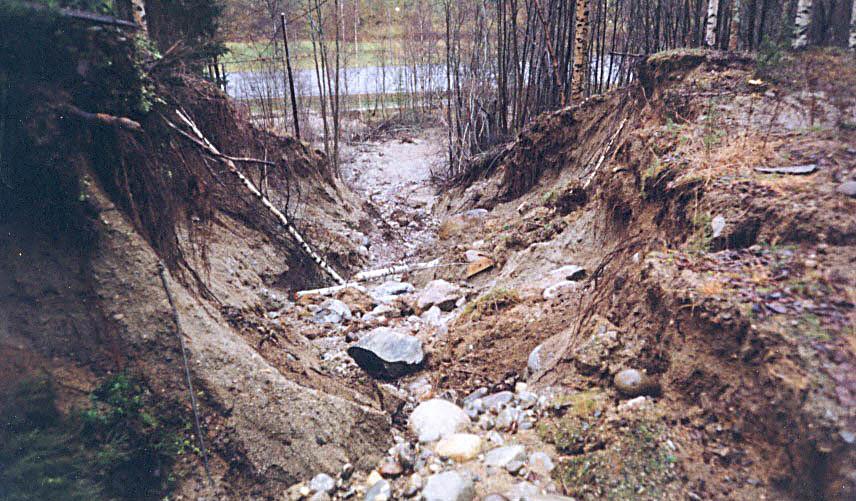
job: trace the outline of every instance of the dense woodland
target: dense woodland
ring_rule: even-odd
[[[366,64],[365,50],[371,64],[409,67],[406,95],[399,100],[403,111],[418,112],[441,108],[449,130],[449,162],[456,168],[462,161],[508,138],[537,114],[577,102],[581,99],[630,82],[634,63],[647,54],[683,47],[710,47],[724,50],[759,51],[767,59],[779,57],[782,50],[809,46],[854,46],[854,2],[837,0],[808,1],[724,0],[717,3],[698,0],[598,0],[573,2],[562,0],[510,0],[467,2],[435,1],[314,1],[245,0],[227,2],[226,11],[233,14],[221,33],[226,39],[259,42],[268,51],[271,74],[283,73],[279,12],[286,12],[291,39],[311,39],[311,65],[327,86],[320,89],[319,109],[324,117],[325,137],[336,134],[340,106],[348,86],[339,74],[344,66]],[[374,97],[374,107],[384,109],[384,95]],[[449,84],[439,92],[434,91],[438,78]],[[442,74],[426,68],[442,66]]]
[[[224,86],[232,74],[246,70],[264,77],[253,81],[248,112],[269,127],[279,127],[295,132],[295,123],[321,116],[303,128],[303,138],[317,141],[336,162],[340,143],[348,133],[342,115],[350,110],[370,111],[370,117],[406,116],[420,120],[430,117],[442,119],[448,129],[448,174],[455,175],[466,161],[508,138],[541,112],[563,107],[632,81],[634,64],[646,55],[670,49],[693,47],[758,52],[762,60],[776,60],[784,50],[826,45],[856,50],[856,3],[851,0],[722,0],[713,3],[700,0],[505,0],[466,2],[439,0],[226,0],[219,2],[196,0],[66,0],[59,5],[114,14],[143,23],[160,51]],[[287,63],[314,72],[312,98],[291,104]],[[378,67],[383,91],[369,94],[351,91],[347,68]],[[286,59],[283,40],[289,38],[292,48]]]

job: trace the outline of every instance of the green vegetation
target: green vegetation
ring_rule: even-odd
[[[477,299],[477,300],[467,304],[462,314],[462,317],[467,317],[473,320],[477,320],[485,316],[503,309],[520,303],[521,299],[519,293],[514,290],[502,288],[495,288]]]
[[[710,214],[705,212],[695,211],[692,222],[694,230],[687,242],[690,249],[701,252],[705,252],[709,250],[713,237],[713,231],[711,226],[712,218]]]
[[[641,196],[644,200],[652,187],[653,188],[659,177],[668,167],[668,165],[660,160],[659,157],[654,157],[650,164],[642,174],[641,179]]]
[[[544,441],[554,444],[559,451],[568,454],[578,454],[583,451],[587,437],[587,433],[597,422],[606,406],[607,398],[605,394],[598,390],[593,389],[572,394],[561,394],[556,396],[551,403],[551,407],[565,414],[556,420],[542,422],[538,428],[538,433]]]
[[[765,37],[759,47],[756,59],[756,69],[758,76],[766,80],[776,81],[774,75],[778,69],[782,67],[785,60],[785,47]]]
[[[9,501],[37,501],[58,499],[87,501],[104,497],[101,489],[88,474],[88,462],[76,436],[62,425],[62,420],[54,405],[55,396],[51,385],[47,380],[43,378],[22,382],[0,409],[0,498]]]
[[[571,457],[557,468],[554,477],[567,487],[574,496],[616,500],[635,500],[641,497],[657,499],[663,498],[663,486],[674,478],[673,469],[678,460],[663,444],[663,431],[660,426],[644,422],[631,424],[630,430],[605,449]]]
[[[116,11],[114,0],[36,0],[36,3],[40,3],[53,8],[68,8],[93,12],[108,15],[114,15]]]
[[[56,409],[54,391],[50,379],[43,377],[26,380],[0,406],[0,499],[22,501],[39,500],[160,499],[168,492],[172,481],[169,471],[185,440],[177,431],[181,426],[171,413],[153,406],[144,387],[125,374],[108,379],[90,395],[90,407],[63,417]]]
[[[343,57],[347,57],[347,66],[352,68],[373,66],[392,65],[391,61],[398,60],[402,50],[401,40],[396,40],[389,43],[385,50],[383,41],[366,41],[357,43],[345,41],[341,42]],[[248,71],[260,69],[259,63],[254,60],[266,58],[281,58],[281,47],[275,53],[273,44],[266,42],[226,42],[225,46],[228,51],[221,60],[226,66],[227,72]],[[314,69],[314,62],[312,44],[310,39],[290,40],[289,48],[293,69]]]
[[[665,491],[669,482],[676,477],[674,470],[677,460],[666,438],[661,414],[653,408],[636,409],[619,420],[605,419],[608,397],[597,389],[556,397],[554,407],[565,413],[560,417],[542,421],[539,425],[538,431],[542,439],[555,445],[558,450],[567,456],[553,472],[554,479],[568,490],[570,495],[584,499],[655,499],[668,498]]]

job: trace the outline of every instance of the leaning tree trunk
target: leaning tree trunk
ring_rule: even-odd
[[[717,38],[718,11],[719,5],[719,0],[708,0],[708,9],[706,29],[705,43],[707,46],[712,48],[716,46]]]
[[[740,28],[741,0],[733,0],[732,7],[732,14],[730,26],[730,31],[728,45],[728,50],[733,51],[738,49],[739,36]]]
[[[811,19],[812,5],[813,4],[812,0],[799,0],[795,20],[792,47],[795,49],[800,49],[806,47],[808,42],[808,32]]]
[[[574,51],[574,62],[572,76],[572,89],[571,98],[574,103],[578,102],[582,100],[586,82],[588,79],[588,68],[587,59],[590,23],[589,22],[589,7],[588,0],[576,0],[576,17]]]

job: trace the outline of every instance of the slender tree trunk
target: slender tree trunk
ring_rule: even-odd
[[[728,50],[735,51],[738,49],[739,36],[740,28],[741,0],[733,0],[732,5],[732,15],[731,20],[728,46]]]
[[[801,49],[806,47],[808,43],[808,33],[811,19],[813,2],[812,0],[798,0],[797,9],[795,20],[792,47],[795,49]]]
[[[319,97],[323,127],[324,151],[328,158],[330,154],[329,141],[329,129],[327,115],[327,101],[324,84],[325,78],[324,79],[325,71],[323,63],[323,52],[321,52],[321,60],[319,65],[319,51],[321,51],[318,45],[322,44],[321,37],[321,30],[320,25],[316,30],[314,21],[312,19],[312,12],[308,14],[310,22],[310,33],[313,50],[313,54],[316,76],[319,92]],[[317,34],[318,41],[316,44],[316,35]]]
[[[708,0],[708,7],[706,28],[705,45],[711,48],[716,48],[717,38],[718,10],[719,4],[719,0]]]
[[[446,0],[444,4],[446,31],[446,37],[445,41],[446,49],[446,104],[447,108],[446,113],[447,118],[449,169],[451,173],[455,167],[453,161],[452,110],[451,62],[451,0]]]
[[[341,102],[340,93],[340,65],[341,67],[340,54],[341,50],[340,43],[341,34],[340,23],[340,4],[339,0],[334,0],[335,45],[336,54],[335,55],[335,77],[333,117],[333,127],[334,131],[333,144],[333,158],[337,176],[339,173],[339,153],[340,123],[341,115],[340,106]]]
[[[588,52],[589,36],[589,14],[590,12],[588,0],[576,0],[576,12],[574,54],[574,64],[572,78],[572,93],[571,98],[573,102],[578,103],[583,99],[585,85],[588,80],[588,67],[586,57]]]
[[[856,0],[854,0],[852,8],[850,23],[849,46],[850,49],[856,51]]]
[[[148,37],[147,19],[146,14],[145,4],[145,0],[131,0],[131,9],[133,21],[140,26],[141,31]]]

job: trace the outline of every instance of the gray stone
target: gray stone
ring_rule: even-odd
[[[412,284],[406,282],[392,281],[387,281],[374,289],[374,293],[379,296],[395,296],[414,292],[415,288]]]
[[[450,471],[433,475],[429,477],[425,485],[422,495],[425,501],[472,501],[475,496],[475,492],[472,480],[466,475],[454,471]]]
[[[442,311],[439,307],[435,305],[430,308],[422,314],[420,318],[422,322],[431,326],[436,327],[441,327],[445,325],[442,316]]]
[[[534,393],[527,391],[523,391],[518,394],[518,399],[520,403],[521,408],[526,409],[532,408],[537,404],[538,398]]]
[[[550,272],[551,275],[562,277],[564,280],[571,281],[578,281],[583,279],[586,275],[586,270],[580,266],[574,265],[566,265]]]
[[[486,436],[488,441],[498,446],[502,446],[505,442],[501,434],[495,431],[489,431]]]
[[[509,492],[509,498],[513,501],[520,501],[527,498],[527,496],[534,496],[538,495],[539,491],[538,487],[531,483],[526,481],[517,483]]]
[[[437,399],[432,399],[421,403],[415,408],[409,419],[408,424],[412,432],[418,436],[420,442],[432,442],[462,430],[470,423],[470,419],[462,409],[447,400]]]
[[[509,499],[505,496],[499,493],[491,493],[486,496],[481,500],[484,501],[509,501]]]
[[[463,399],[464,404],[466,405],[475,400],[483,397],[488,394],[488,389],[485,387],[481,387],[471,393]]]
[[[504,391],[488,395],[482,398],[485,410],[497,412],[504,406],[513,400],[514,394],[509,391]]]
[[[500,412],[496,419],[496,429],[503,431],[507,431],[512,429],[516,423],[520,421],[522,417],[522,413],[518,408],[509,407]]]
[[[764,173],[797,175],[805,175],[813,173],[817,170],[817,164],[807,164],[805,165],[770,167],[755,167],[756,171]]]
[[[493,417],[487,414],[483,414],[480,418],[478,422],[479,427],[484,430],[492,430],[495,425],[495,421]]]
[[[328,493],[324,492],[315,492],[309,499],[309,501],[329,501],[332,499]]]
[[[459,287],[444,280],[435,280],[428,283],[418,296],[417,301],[417,306],[420,311],[425,311],[435,305],[443,311],[450,311],[454,308],[457,301],[461,296],[461,292]]]
[[[312,320],[317,323],[340,323],[344,321],[348,321],[352,319],[352,314],[349,307],[344,302],[334,299],[329,299],[321,304],[319,308],[313,316]]]
[[[423,486],[423,481],[421,475],[415,472],[409,479],[406,487],[404,493],[405,497],[413,497],[420,492]]]
[[[499,447],[491,450],[486,453],[484,457],[484,461],[485,465],[503,468],[511,461],[524,461],[526,457],[525,454],[525,448],[521,445],[508,445],[510,446]]]
[[[534,374],[540,371],[543,366],[544,361],[542,353],[543,349],[543,344],[540,344],[531,351],[527,361],[527,365],[530,372]]]
[[[335,480],[330,476],[323,473],[319,473],[310,481],[309,486],[312,492],[320,492],[331,493],[335,490],[336,486]]]
[[[519,501],[575,501],[575,498],[571,497],[564,496],[552,494],[544,494],[535,493],[531,494],[527,494],[521,497]]]
[[[530,454],[528,462],[529,462],[529,467],[534,471],[542,475],[547,475],[556,467],[549,455],[543,452],[538,451]]]
[[[391,499],[391,487],[389,482],[385,480],[379,480],[371,486],[364,496],[364,501],[387,501]]]
[[[851,197],[856,197],[856,181],[849,181],[840,184],[836,189],[837,192]]]
[[[393,449],[393,455],[399,464],[400,464],[405,468],[412,468],[417,460],[416,452],[410,443],[404,442],[396,445]]]
[[[721,235],[723,230],[724,230],[726,225],[726,221],[724,217],[719,214],[712,219],[711,223],[712,237],[717,239]]]
[[[522,470],[525,464],[519,460],[512,460],[505,465],[505,469],[512,475],[516,474]]]
[[[655,393],[659,390],[659,386],[648,376],[639,370],[633,369],[625,369],[614,375],[614,384],[621,394],[628,397],[634,397],[645,394],[651,394]]]
[[[481,400],[477,398],[477,400],[465,406],[464,409],[468,416],[472,419],[477,419],[482,412],[484,412],[484,406]]]
[[[347,352],[363,370],[375,376],[383,378],[395,378],[414,371],[420,367],[424,359],[421,340],[408,334],[386,327],[375,328],[364,336],[354,345],[348,348]]]
[[[556,283],[555,283],[544,289],[542,296],[544,300],[549,300],[558,297],[563,291],[570,290],[574,290],[580,286],[577,281],[562,280]]]

